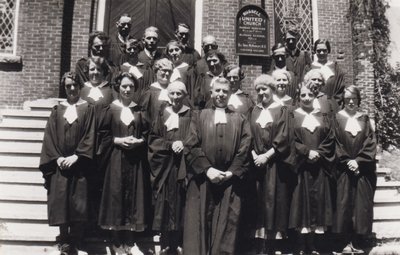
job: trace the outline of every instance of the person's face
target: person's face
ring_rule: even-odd
[[[264,84],[260,84],[258,85],[256,90],[258,98],[258,102],[262,103],[264,105],[268,105],[271,101],[273,97],[273,93],[272,89],[268,86]]]
[[[310,110],[313,109],[313,100],[315,99],[315,95],[314,94],[311,90],[304,86],[303,86],[300,91],[300,107],[306,110]]]
[[[328,51],[327,46],[323,43],[319,44],[318,44],[316,48],[316,54],[319,62],[327,62],[328,55]]]
[[[182,52],[181,48],[179,48],[179,47],[175,45],[171,45],[170,47],[169,45],[168,51],[168,55],[169,55],[171,60],[174,64],[178,62],[179,62],[180,58],[181,58]]]
[[[125,101],[131,101],[134,94],[134,91],[135,87],[134,83],[130,78],[126,77],[124,77],[123,79],[122,77],[121,83],[119,89],[119,94],[121,99]]]
[[[176,32],[176,36],[179,41],[183,44],[186,45],[189,39],[189,29],[181,26],[178,26],[178,31]]]
[[[232,90],[232,92],[236,92],[240,87],[240,81],[239,72],[239,68],[234,68],[236,69],[233,69],[229,72],[227,73],[226,78],[230,82]]]
[[[105,52],[105,47],[104,42],[100,39],[101,38],[95,37],[93,41],[93,43],[91,49],[92,55],[97,56],[104,56]]]
[[[289,50],[294,50],[296,49],[297,39],[294,37],[290,35],[287,35],[286,41],[286,45]]]
[[[137,47],[135,43],[131,42],[127,42],[126,45],[126,50],[125,50],[128,55],[132,57],[132,56],[136,56],[138,53]]]
[[[286,93],[286,89],[289,83],[289,81],[286,75],[282,73],[276,73],[278,74],[274,74],[274,78],[276,82],[276,94],[279,96],[284,96]]]
[[[172,107],[175,109],[179,109],[181,108],[183,104],[183,100],[185,96],[185,95],[180,89],[176,88],[171,88],[173,89],[169,89],[168,95],[171,101]]]
[[[211,92],[212,92],[211,96],[213,100],[213,102],[215,106],[220,108],[224,108],[227,106],[229,98],[231,94],[230,84],[223,84],[215,82],[213,86]]]
[[[89,79],[92,84],[93,85],[97,85],[104,81],[104,76],[103,71],[100,64],[98,64],[92,61],[90,61],[89,66]]]
[[[281,52],[274,54],[273,57],[275,61],[276,66],[280,68],[282,68],[286,66],[286,58],[285,53]]]
[[[355,113],[357,111],[359,102],[359,99],[358,99],[356,94],[349,91],[345,90],[344,95],[344,105],[346,110],[351,113]]]
[[[320,91],[323,85],[323,78],[320,74],[316,73],[313,73],[310,77],[310,81],[311,81],[313,85],[311,89],[314,94],[317,95]]]
[[[131,18],[124,16],[120,18],[118,22],[117,20],[117,25],[116,23],[120,35],[124,37],[128,36],[130,32],[131,28]]]
[[[172,67],[164,67],[162,68],[157,70],[156,75],[157,81],[160,85],[167,86],[169,83],[170,78],[173,70],[172,71]]]
[[[218,49],[218,46],[216,42],[214,37],[207,37],[203,39],[203,49],[204,53],[206,53],[210,50],[212,49],[214,50]]]
[[[80,88],[72,79],[68,78],[66,79],[65,80],[65,89],[67,97],[67,100],[70,102],[76,102],[79,98],[80,92]]]
[[[218,75],[221,71],[221,64],[220,60],[217,55],[210,55],[212,56],[208,56],[206,60],[209,69],[214,75]]]
[[[143,40],[144,40],[145,48],[150,51],[153,51],[157,49],[158,41],[159,41],[157,32],[152,31],[147,31]]]

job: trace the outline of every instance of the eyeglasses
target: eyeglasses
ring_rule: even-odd
[[[102,45],[93,45],[92,47],[97,51],[101,50],[105,47]]]
[[[170,48],[168,51],[169,53],[178,52],[182,49],[178,48]]]
[[[123,27],[127,26],[130,27],[131,25],[131,23],[121,23],[120,22],[119,27]]]
[[[322,53],[326,53],[329,51],[326,49],[317,49],[316,52],[320,54]]]
[[[226,76],[226,79],[229,80],[238,81],[239,79],[239,77],[237,76]]]
[[[159,71],[165,74],[166,73],[170,73],[173,71],[170,69],[159,69]]]
[[[204,45],[204,49],[208,50],[207,49],[209,50],[212,49],[214,50],[218,49],[218,45],[212,44],[207,44],[209,45]]]
[[[177,32],[177,34],[179,37],[183,37],[184,36],[186,37],[190,34],[187,32]]]

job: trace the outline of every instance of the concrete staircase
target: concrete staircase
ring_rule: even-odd
[[[2,119],[0,123],[0,255],[18,255],[22,254],[37,255],[49,254],[55,251],[54,241],[58,233],[58,228],[48,226],[47,221],[46,191],[43,186],[43,180],[38,167],[43,133],[52,105],[56,104],[58,100],[48,101],[24,105],[25,110],[4,110],[0,112]],[[385,181],[385,176],[390,173],[390,169],[380,168],[378,164],[378,187],[375,195],[374,220],[373,230],[378,239],[395,239],[400,238],[400,181]],[[149,247],[160,250],[155,239],[147,241]],[[92,248],[101,246],[102,240],[90,240]],[[95,252],[90,254],[105,254],[104,248],[101,252]]]

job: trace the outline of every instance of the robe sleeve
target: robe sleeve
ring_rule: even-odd
[[[75,66],[75,71],[78,84],[80,84],[81,86],[85,85],[83,84],[88,81],[88,72],[87,63],[86,65],[87,60],[84,58],[82,58],[78,60]]]
[[[189,136],[187,140],[187,146],[185,146],[184,153],[186,160],[186,165],[189,166],[188,171],[188,178],[191,179],[191,177],[204,173],[208,169],[213,166],[209,161],[204,153],[201,148],[201,141],[202,141],[200,133],[199,124],[199,113],[193,112],[193,116],[190,124],[189,131]]]
[[[340,125],[337,119],[338,118],[335,118],[334,123],[335,136],[336,150],[335,148],[337,160],[340,162],[338,163],[344,164],[348,162],[351,159],[343,144],[340,140],[341,134]]]
[[[88,105],[88,106],[85,113],[85,119],[84,117],[85,124],[82,128],[84,129],[82,133],[82,136],[77,148],[75,151],[75,154],[80,157],[84,157],[88,159],[93,159],[94,157],[94,148],[95,138],[94,111],[94,107],[90,105]]]
[[[44,136],[41,153],[40,160],[39,168],[42,173],[44,178],[51,175],[56,172],[57,164],[56,160],[63,156],[58,145],[58,139],[56,123],[57,123],[57,110],[58,106],[55,106],[52,111],[48,121],[44,132]]]
[[[232,162],[230,166],[227,171],[231,171],[233,174],[240,178],[242,178],[244,174],[248,169],[247,162],[248,164],[249,155],[251,144],[252,139],[251,132],[250,124],[246,118],[242,117],[243,118],[241,130],[240,144]]]
[[[289,128],[287,118],[288,120],[288,112],[287,107],[282,107],[281,109],[281,113],[277,122],[276,127],[276,134],[274,138],[272,143],[272,147],[274,148],[276,155],[280,157],[281,158],[286,158],[287,155],[288,157],[289,147]]]
[[[334,130],[331,125],[331,122],[328,116],[324,116],[324,120],[325,124],[324,130],[325,136],[321,142],[317,149],[317,151],[320,155],[321,156],[320,161],[322,160],[322,164],[324,165],[326,170],[331,170],[333,164],[335,159],[335,141]]]
[[[365,127],[367,130],[366,135],[367,133],[367,136],[364,141],[362,148],[358,154],[355,160],[360,164],[367,163],[375,163],[376,150],[377,144],[375,134],[373,130],[369,119],[368,116],[365,116]]]
[[[343,97],[345,86],[345,74],[340,68],[337,62],[335,65],[335,85],[333,93],[333,97],[339,106],[341,106],[343,102]]]
[[[151,106],[152,94],[150,90],[146,90],[140,100],[140,103],[139,103],[142,108],[143,112],[143,117],[146,121],[150,123],[152,122],[151,118],[152,118]]]

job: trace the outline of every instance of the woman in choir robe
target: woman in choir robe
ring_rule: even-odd
[[[118,99],[114,100],[105,111],[104,121],[110,128],[107,137],[108,145],[111,149],[111,153],[106,170],[100,207],[99,220],[98,224],[104,229],[111,231],[112,239],[112,248],[118,254],[136,254],[140,250],[135,244],[135,237],[137,232],[143,232],[146,227],[146,209],[149,208],[148,204],[148,196],[146,193],[149,183],[149,171],[147,161],[147,152],[146,139],[148,131],[148,126],[143,119],[141,109],[133,100],[135,89],[138,83],[135,77],[131,73],[123,72],[116,79],[116,84],[115,89],[118,93]]]
[[[224,78],[217,78],[212,89],[212,96],[215,105],[211,108],[203,109],[197,118],[193,118],[190,128],[190,135],[187,145],[184,150],[188,172],[187,174],[188,184],[186,200],[184,227],[183,249],[185,254],[197,255],[216,254],[235,254],[235,247],[237,236],[237,227],[239,223],[241,208],[242,179],[248,168],[248,163],[251,141],[251,132],[248,120],[243,115],[226,108],[231,93],[229,81]]]
[[[256,78],[254,85],[257,92],[257,104],[254,108],[251,114],[250,121],[253,139],[253,145],[252,156],[253,162],[251,171],[257,175],[258,186],[257,195],[258,205],[257,226],[255,235],[256,239],[260,242],[257,253],[263,253],[264,242],[268,240],[267,248],[271,252],[275,252],[274,240],[285,238],[287,233],[289,212],[289,183],[293,177],[289,168],[283,164],[283,160],[287,156],[289,151],[287,117],[287,108],[274,101],[273,97],[275,90],[275,80],[271,76],[263,74]]]
[[[133,100],[138,103],[140,99],[145,92],[154,81],[154,74],[153,69],[147,66],[142,63],[138,62],[138,53],[142,50],[142,46],[138,40],[133,38],[129,38],[125,45],[125,54],[121,56],[121,61],[122,63],[120,67],[121,72],[129,72],[134,75],[137,80],[138,80],[139,84],[137,88]]]
[[[146,121],[149,123],[153,123],[159,114],[159,112],[163,110],[162,107],[163,107],[170,103],[170,98],[168,97],[168,93],[167,88],[170,82],[170,78],[172,74],[174,67],[172,62],[166,58],[163,58],[156,61],[153,67],[156,73],[157,81],[151,84],[149,88],[144,94],[141,99],[139,104],[144,108]]]
[[[77,254],[77,247],[83,236],[84,226],[88,219],[88,186],[86,176],[91,164],[91,159],[93,159],[94,127],[93,123],[94,119],[92,106],[80,98],[80,85],[78,84],[74,73],[66,73],[62,78],[61,84],[66,90],[67,100],[54,107],[52,111],[45,129],[39,168],[43,174],[47,191],[48,205],[48,221],[50,226],[59,226],[60,230],[60,234],[57,238],[61,254]]]
[[[152,229],[161,233],[161,249],[167,253],[168,250],[174,254],[182,254],[183,209],[184,209],[186,182],[185,184],[186,170],[186,166],[183,155],[183,150],[186,145],[189,132],[189,127],[193,113],[189,107],[183,104],[183,100],[187,96],[186,85],[179,81],[175,81],[168,85],[168,94],[171,101],[171,105],[166,107],[159,115],[155,122],[149,137],[149,160],[152,176],[153,196],[155,200],[155,209]]]
[[[174,66],[174,67],[173,71],[171,75],[170,82],[172,82],[176,80],[178,80],[182,82],[187,86],[188,86],[189,76],[192,69],[189,69],[189,67],[188,63],[184,62],[182,58],[183,54],[184,46],[180,42],[173,40],[171,40],[166,46],[165,50],[165,54],[169,60],[171,60]]]
[[[325,81],[323,75],[320,70],[316,69],[313,69],[306,73],[304,78],[304,82],[310,82],[314,85],[311,88],[314,93],[315,97],[316,97],[313,103],[314,105],[314,109],[319,108],[321,112],[327,114],[330,119],[333,119],[339,108],[339,106],[336,101],[336,100],[333,99],[328,97],[323,91],[325,86]]]
[[[223,71],[226,64],[226,59],[223,54],[216,50],[211,50],[206,53],[205,58],[209,70],[204,74],[200,74],[193,83],[192,82],[188,88],[189,90],[188,92],[191,97],[191,100],[193,104],[195,109],[204,109],[207,103],[211,98],[211,91],[213,83],[217,78],[223,77]]]
[[[364,251],[354,248],[353,243],[357,238],[371,233],[373,220],[373,201],[376,184],[376,164],[375,160],[376,150],[376,141],[375,134],[368,116],[359,111],[361,98],[359,89],[355,86],[351,85],[344,90],[344,109],[336,114],[335,132],[336,142],[336,153],[338,161],[336,166],[336,170],[338,175],[337,186],[336,216],[333,228],[333,232],[344,234],[347,246],[343,249],[343,253],[359,253]]]
[[[291,122],[294,129],[294,143],[296,151],[297,182],[293,193],[290,210],[289,223],[289,228],[294,228],[298,234],[297,238],[299,254],[305,254],[306,249],[314,255],[319,255],[314,242],[314,233],[319,234],[323,234],[332,223],[332,202],[330,186],[330,178],[332,178],[332,164],[335,158],[334,133],[329,120],[326,114],[321,113],[320,109],[314,108],[313,103],[315,99],[315,95],[312,89],[313,84],[310,82],[301,84],[299,99],[299,107],[293,111],[293,119]]]
[[[275,88],[274,101],[275,101],[284,106],[292,106],[296,100],[287,94],[288,90],[288,87],[291,82],[291,76],[289,72],[285,70],[279,69],[272,71],[272,77],[274,78],[275,82]],[[298,91],[293,94],[298,95]]]
[[[339,106],[342,106],[343,93],[345,86],[345,73],[341,69],[336,61],[329,61],[329,55],[331,51],[331,46],[329,41],[325,39],[319,39],[315,41],[313,49],[317,57],[311,65],[310,69],[319,69],[323,75],[325,83],[325,85],[321,91],[327,95],[328,99],[334,99]]]

